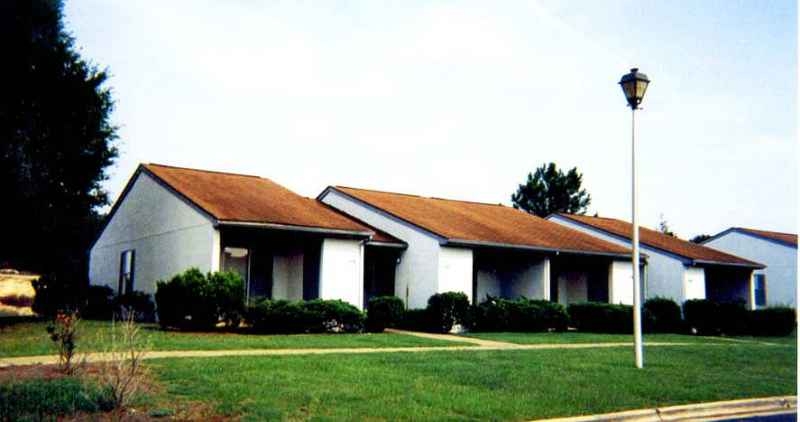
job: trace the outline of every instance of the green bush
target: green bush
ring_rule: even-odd
[[[110,396],[107,392],[95,386],[84,383],[75,378],[59,378],[61,379],[38,380],[0,384],[0,420],[6,421],[27,420],[55,420],[59,417],[63,417],[73,415],[79,412],[92,413],[112,410],[113,406]]]
[[[748,328],[749,333],[754,336],[788,336],[796,329],[796,314],[794,309],[789,307],[770,307],[766,308],[750,311]]]
[[[306,301],[271,300],[265,299],[250,307],[247,313],[247,319],[254,332],[289,334],[295,333],[360,332],[364,326],[364,315],[358,308],[340,300],[326,300],[318,299]]]
[[[155,314],[155,306],[150,295],[140,291],[132,291],[114,298],[114,305],[115,311],[120,319],[124,319],[128,312],[133,312],[135,321],[153,321]]]
[[[398,327],[410,331],[431,332],[435,332],[435,327],[428,309],[408,309],[403,314],[403,318],[398,322]]]
[[[367,308],[367,314],[366,327],[368,332],[383,332],[385,328],[389,328],[397,326],[403,317],[404,311],[404,303],[400,298],[393,296],[383,296],[379,297],[374,297],[369,300]]]
[[[594,302],[585,302],[568,305],[567,311],[570,317],[572,325],[579,331],[601,333],[633,333],[632,312],[632,307],[627,305],[623,305]]]
[[[155,297],[159,322],[163,327],[169,327],[194,330],[206,330],[213,329],[220,320],[230,325],[237,324],[244,310],[244,282],[238,274],[232,273],[209,273],[205,275],[195,267],[173,277],[168,281],[158,281]]]
[[[109,320],[113,317],[115,305],[114,304],[115,294],[112,288],[107,286],[94,285],[90,285],[87,290],[86,299],[86,303],[81,313],[81,317],[85,319],[96,320]]]
[[[54,274],[45,274],[38,279],[33,281],[32,285],[36,293],[32,307],[33,312],[44,317],[54,317],[60,311],[73,311],[79,309],[82,303],[83,287],[79,287],[71,280],[67,280]]]
[[[474,308],[473,330],[478,331],[507,331],[530,332],[553,331],[565,331],[569,320],[566,310],[563,305],[543,300],[532,300],[524,298],[513,300],[489,297],[484,302]]]
[[[468,325],[470,314],[470,305],[467,296],[461,292],[446,292],[435,294],[429,298],[428,303],[427,310],[431,319],[432,327],[436,332],[446,333],[451,331],[452,327],[457,324]]]
[[[695,333],[701,335],[739,335],[746,334],[749,316],[746,308],[744,302],[718,302],[706,299],[686,300],[683,307],[684,313],[684,317],[687,327]]]
[[[670,299],[657,297],[646,300],[643,307],[643,320],[644,330],[648,332],[659,333],[679,333],[684,331],[684,329],[680,306],[674,301]]]

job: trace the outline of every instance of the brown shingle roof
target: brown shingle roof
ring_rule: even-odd
[[[761,264],[697,244],[650,229],[640,226],[639,235],[642,244],[702,263],[711,263],[748,266],[762,268]],[[631,238],[632,224],[618,219],[559,213],[558,215],[575,221],[627,239]]]
[[[735,227],[734,230],[737,230],[752,234],[761,237],[777,241],[783,243],[795,246],[796,248],[798,245],[798,235],[796,234],[785,233],[753,229],[747,228]]]
[[[352,219],[330,208],[316,200],[301,196],[268,179],[254,176],[177,167],[155,164],[143,164],[142,168],[219,221],[226,222],[264,223],[365,233],[370,234],[374,232],[376,237],[386,242],[402,242],[384,233],[378,233],[373,228]]]
[[[330,187],[344,194],[382,210],[396,217],[439,236],[454,244],[477,244],[515,246],[554,251],[615,255],[629,255],[629,249],[596,238],[510,207],[499,205],[424,197],[413,195],[343,187]]]

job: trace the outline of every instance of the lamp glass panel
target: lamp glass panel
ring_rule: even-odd
[[[637,80],[636,83],[636,95],[637,99],[641,100],[642,99],[644,95],[648,85],[648,81],[641,80]]]

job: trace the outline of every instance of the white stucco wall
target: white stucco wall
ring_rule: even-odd
[[[704,243],[703,245],[766,265],[764,270],[756,270],[755,274],[762,274],[766,275],[767,293],[767,306],[780,305],[796,306],[797,284],[797,248],[735,231],[731,231],[717,238]]]
[[[303,269],[304,257],[302,249],[298,248],[289,248],[291,249],[280,251],[276,251],[273,257],[273,277],[272,298],[276,299],[303,300]]]
[[[370,225],[406,242],[409,246],[402,254],[396,271],[395,288],[395,295],[404,300],[409,308],[424,308],[427,304],[428,298],[437,292],[439,269],[439,252],[440,244],[438,239],[429,233],[377,209],[359,202],[334,190],[329,190],[327,194],[320,198],[323,202]]]
[[[133,183],[127,195],[119,206],[90,252],[89,276],[91,284],[111,286],[116,292],[118,286],[120,255],[124,250],[135,249],[134,289],[151,294],[155,292],[155,281],[166,279],[191,267],[196,267],[205,272],[219,269],[219,236],[210,219],[163,187],[143,171]]]
[[[323,299],[338,299],[348,302],[361,309],[363,308],[363,242],[359,240],[339,239],[324,239],[322,243],[321,254],[319,288],[319,296]]]
[[[631,262],[621,261],[612,261],[609,265],[609,285],[608,289],[609,297],[609,303],[616,304],[620,304],[633,305],[633,266]]]
[[[472,290],[473,250],[464,248],[440,247],[438,263],[439,263],[437,293],[450,292],[462,292],[467,295],[471,302]]]
[[[686,300],[683,293],[685,261],[676,256],[645,245],[640,245],[642,253],[648,256],[645,273],[647,277],[643,277],[643,288],[648,298],[661,297],[669,298],[681,303]],[[620,238],[575,222],[571,220],[557,215],[549,216],[549,220],[615,244],[631,248],[630,240]]]
[[[705,278],[705,271],[703,268],[691,267],[687,267],[684,272],[683,281],[683,300],[700,299],[706,299]]]

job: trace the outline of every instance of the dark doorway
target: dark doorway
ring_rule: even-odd
[[[364,306],[366,306],[370,298],[380,296],[390,296],[395,295],[395,271],[399,254],[395,248],[373,247],[366,247],[365,252],[364,291]]]

